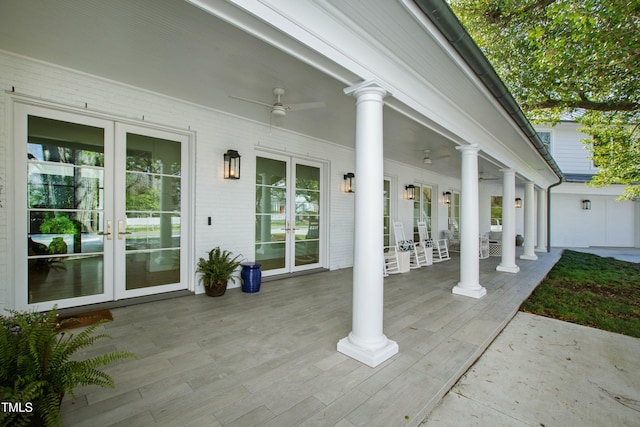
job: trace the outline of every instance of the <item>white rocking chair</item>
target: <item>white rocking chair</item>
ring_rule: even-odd
[[[383,254],[383,272],[384,278],[391,274],[395,274],[400,273],[400,265],[397,250],[395,246],[385,246]]]
[[[416,245],[412,239],[406,239],[405,237],[403,225],[401,221],[396,221],[393,223],[396,246],[396,251],[405,252],[409,252],[409,268],[412,269],[420,268],[421,267],[418,256],[418,252],[416,248]]]
[[[433,262],[433,242],[428,238],[428,234],[426,224],[424,221],[420,221],[416,224],[418,225],[419,240],[416,245],[417,247],[419,261],[421,265],[430,266]]]
[[[433,258],[433,262],[440,262],[445,261],[450,259],[449,251],[446,239],[438,239],[434,240],[430,238],[427,229],[426,222],[420,221],[418,223],[418,227],[419,237],[421,242],[425,242],[425,246],[430,246],[434,249]]]

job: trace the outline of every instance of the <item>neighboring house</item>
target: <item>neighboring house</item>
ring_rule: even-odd
[[[535,262],[534,250],[546,250],[546,189],[563,176],[519,108],[443,0],[284,1],[280,0],[60,0],[56,1],[4,0],[0,6],[0,241],[0,306],[41,310],[101,303],[178,291],[202,293],[195,271],[195,260],[217,245],[263,264],[264,275],[284,275],[322,269],[354,268],[354,321],[352,333],[338,344],[339,350],[373,367],[396,352],[398,346],[382,334],[383,281],[382,248],[389,236],[389,221],[402,220],[408,233],[416,219],[427,219],[433,237],[452,227],[460,232],[460,280],[452,292],[480,299],[487,292],[479,281],[478,234],[491,229],[491,197],[502,196],[502,258],[498,270],[516,274],[515,233],[525,234],[524,262]],[[240,153],[239,179],[225,179],[225,152],[231,156]],[[355,172],[355,192],[345,192],[345,176]],[[421,199],[407,200],[409,184],[417,188]],[[523,209],[513,207],[516,196],[524,200]]]
[[[579,131],[580,125],[567,115],[557,125],[550,127],[535,126],[542,140],[546,142],[552,155],[564,174],[565,182],[551,189],[550,220],[550,242],[552,247],[640,247],[640,202],[622,201],[616,199],[623,193],[624,185],[612,185],[600,188],[587,185],[597,170],[590,158],[590,154],[583,140],[591,138]]]

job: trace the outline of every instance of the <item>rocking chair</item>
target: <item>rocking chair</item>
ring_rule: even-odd
[[[423,242],[426,247],[430,246],[434,249],[433,258],[433,262],[440,262],[445,261],[450,259],[449,251],[446,239],[438,239],[434,240],[430,238],[427,229],[426,222],[422,221],[418,221],[418,231],[421,244]]]
[[[396,251],[405,252],[409,252],[409,269],[415,269],[421,267],[419,260],[418,253],[416,246],[413,240],[405,238],[404,230],[402,222],[396,220],[393,224],[396,244]]]

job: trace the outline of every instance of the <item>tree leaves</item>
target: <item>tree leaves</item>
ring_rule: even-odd
[[[599,0],[450,0],[451,7],[493,65],[529,118],[533,122],[552,124],[558,122],[562,113],[578,109],[589,111],[577,120],[584,125],[583,131],[594,136],[593,160],[601,170],[594,181],[594,185],[623,184],[627,186],[623,198],[634,198],[639,196],[638,139],[637,125],[640,121],[640,1],[606,2]],[[616,146],[605,157],[601,149],[604,140]],[[589,139],[587,148],[593,147]]]

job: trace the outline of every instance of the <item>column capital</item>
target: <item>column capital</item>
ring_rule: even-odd
[[[515,175],[516,171],[515,169],[511,168],[503,168],[498,171],[502,172],[505,175]]]
[[[351,96],[358,97],[363,94],[379,94],[383,98],[387,96],[391,95],[391,93],[384,85],[373,79],[355,84],[344,89],[344,93]]]
[[[476,144],[472,144],[468,145],[463,145],[455,147],[456,149],[464,154],[465,153],[476,153],[480,150],[478,145]]]

